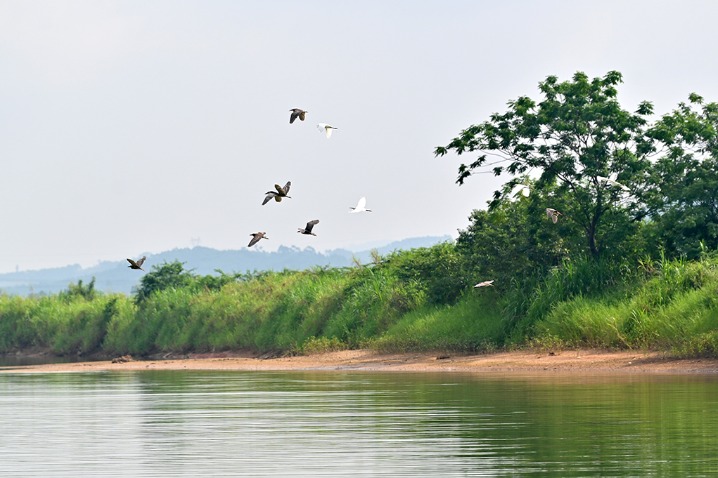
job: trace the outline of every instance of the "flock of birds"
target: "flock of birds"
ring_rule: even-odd
[[[273,185],[275,189],[266,192],[262,205],[265,205],[273,199],[276,202],[281,202],[283,198],[290,198],[289,193],[291,186],[291,181],[287,181],[283,187],[278,184]],[[304,121],[308,112],[299,108],[291,108],[289,122],[292,125],[297,119]],[[315,219],[307,222],[305,226],[298,228],[297,232],[306,235],[316,236],[312,229],[319,223],[319,220]],[[366,208],[366,197],[361,197],[358,201],[356,206],[350,208],[350,213],[372,212],[372,210]],[[319,123],[317,126],[318,130],[324,134],[327,139],[331,138],[333,130],[339,129],[326,123]],[[255,232],[250,234],[252,237],[247,247],[251,247],[255,245],[262,239],[269,239],[266,232]],[[136,260],[127,257],[130,269],[144,271],[142,266],[146,259],[146,256]]]
[[[289,193],[291,186],[291,181],[287,181],[283,187],[278,184],[273,185],[275,189],[266,192],[262,205],[265,205],[273,199],[279,203],[285,198],[290,198]],[[308,112],[299,108],[291,108],[289,121],[292,125],[297,119],[304,121]],[[320,220],[315,219],[307,222],[303,228],[298,228],[297,233],[316,236],[313,230]],[[626,186],[609,177],[597,176],[598,181],[608,185],[617,187],[625,191],[631,191]],[[361,197],[355,207],[350,207],[350,213],[373,212],[366,208],[366,197]],[[252,247],[263,239],[269,239],[266,232],[255,232],[250,234],[251,239],[247,247]],[[328,139],[332,137],[332,132],[338,128],[325,123],[318,123],[317,127]],[[545,211],[548,219],[556,224],[562,213],[553,208],[546,208]],[[143,270],[142,266],[146,259],[146,255],[137,260],[127,259],[130,269]],[[530,188],[526,185],[520,185],[515,197],[521,194],[527,197],[530,193]],[[476,284],[474,288],[493,286],[494,280],[486,280]]]

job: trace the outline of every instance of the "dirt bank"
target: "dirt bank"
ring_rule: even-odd
[[[191,354],[184,358],[171,358],[156,360],[132,360],[125,362],[100,361],[11,367],[0,369],[0,373],[29,373],[152,370],[233,370],[240,371],[321,370],[350,370],[404,372],[457,372],[553,374],[557,373],[618,374],[652,373],[657,374],[718,374],[718,359],[673,359],[660,352],[584,350],[551,353],[536,351],[516,351],[477,355],[462,355],[440,356],[425,353],[407,354],[382,354],[365,350],[353,350],[306,356],[266,358],[232,353],[204,354]]]

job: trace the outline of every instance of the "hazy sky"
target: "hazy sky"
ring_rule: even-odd
[[[0,0],[0,272],[115,260],[196,244],[221,249],[245,248],[251,232],[266,231],[271,240],[260,242],[265,251],[283,245],[323,249],[360,247],[414,236],[455,234],[467,226],[470,210],[484,207],[500,180],[487,175],[473,176],[461,188],[454,184],[459,157],[433,158],[434,146],[445,144],[462,129],[505,109],[506,102],[523,94],[538,98],[537,84],[551,74],[564,80],[580,69],[593,78],[615,69],[625,75],[618,99],[631,110],[642,100],[653,101],[657,114],[668,112],[693,91],[718,102],[718,2],[706,1],[338,1],[270,1],[154,0],[128,1]],[[261,206],[265,192],[291,179],[291,199]],[[349,215],[349,208],[363,195],[373,213]],[[308,109],[307,121],[288,124],[290,107]],[[296,229],[317,218],[316,237],[296,234]],[[315,127],[321,121],[339,128],[329,141]]]

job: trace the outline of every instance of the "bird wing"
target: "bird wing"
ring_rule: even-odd
[[[333,129],[332,127],[327,125],[327,126],[325,129],[325,133],[327,138],[330,138],[332,134]]]
[[[257,243],[262,237],[260,234],[256,233],[254,234],[249,234],[254,237],[250,240],[250,241],[247,247],[250,247]]]
[[[360,210],[364,210],[365,208],[366,203],[366,199],[365,197],[361,197],[358,202],[356,208],[356,209]]]
[[[268,191],[262,203],[262,205],[264,205],[268,202],[274,197],[276,196],[276,193],[272,191]]]
[[[137,264],[133,259],[127,258],[128,263],[129,262],[131,266],[138,267]]]
[[[287,195],[290,189],[291,185],[291,181],[287,181],[287,182],[282,190],[283,190],[285,196],[286,195]]]
[[[290,116],[290,124],[292,124],[300,114],[300,113],[295,110],[289,110],[292,111],[292,112]]]
[[[135,262],[138,267],[141,267],[145,261],[146,260],[146,256],[143,256],[142,258]]]
[[[307,233],[310,233],[315,225],[319,223],[319,220],[313,220],[308,222],[305,229]]]
[[[303,121],[305,120],[306,111],[300,111],[299,116],[300,120]]]

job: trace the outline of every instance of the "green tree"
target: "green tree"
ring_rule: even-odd
[[[150,297],[154,292],[171,288],[177,289],[189,286],[193,282],[194,276],[190,271],[186,271],[182,262],[176,261],[171,262],[153,266],[151,271],[143,276],[140,281],[140,284],[136,291],[136,302],[141,303]]]
[[[646,117],[652,113],[652,104],[643,101],[634,114],[623,109],[618,102],[616,86],[623,81],[620,72],[610,71],[602,78],[589,79],[583,72],[576,73],[571,81],[559,82],[555,75],[538,84],[543,98],[539,102],[524,96],[508,103],[508,112],[492,114],[488,120],[465,129],[447,145],[436,148],[435,155],[443,156],[452,151],[459,155],[470,153],[479,154],[473,162],[460,165],[457,183],[461,185],[471,175],[479,172],[512,175],[502,191],[496,191],[489,207],[494,209],[505,199],[504,193],[524,180],[521,174],[540,173],[533,188],[546,191],[544,206],[559,209],[563,214],[562,220],[569,221],[583,233],[587,250],[594,259],[598,258],[602,249],[604,222],[608,217],[624,224],[627,218],[636,219],[636,200],[623,187],[635,191],[641,188],[644,180],[643,172],[650,164],[647,157],[653,150],[652,140],[646,135],[647,122]]]
[[[449,304],[455,302],[466,288],[468,282],[462,270],[461,263],[461,257],[457,252],[454,244],[446,242],[425,248],[417,248],[406,251],[397,251],[390,253],[378,267],[387,269],[395,273],[398,278],[408,283],[413,281],[419,288],[425,292],[429,303],[434,304]]]
[[[95,288],[95,277],[93,276],[90,282],[85,285],[81,279],[76,284],[70,283],[66,291],[62,291],[58,294],[61,298],[67,301],[71,301],[76,298],[80,297],[86,300],[92,300],[97,296],[97,292]]]
[[[654,234],[669,256],[698,257],[703,246],[713,249],[718,248],[718,103],[704,103],[703,98],[695,94],[690,94],[688,103],[680,103],[677,109],[661,118],[648,133],[665,146],[666,151],[656,162],[650,177],[650,185],[643,191],[646,216],[651,217]]]

